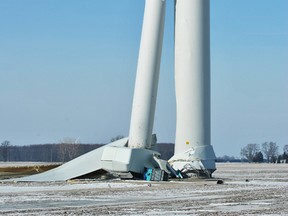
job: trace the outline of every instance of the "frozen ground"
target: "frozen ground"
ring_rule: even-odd
[[[217,164],[217,170],[214,175],[214,178],[220,178],[224,180],[224,184],[216,184],[216,180],[200,180],[161,182],[150,182],[140,181],[123,181],[119,180],[101,181],[74,181],[59,183],[22,183],[4,182],[0,183],[0,215],[100,215],[216,215],[288,215],[288,164],[252,164],[227,163],[223,164]]]
[[[0,168],[11,167],[26,167],[33,166],[50,165],[59,165],[62,163],[56,162],[52,163],[54,162],[49,163],[45,162],[0,162]]]

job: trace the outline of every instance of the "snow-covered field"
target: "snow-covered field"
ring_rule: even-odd
[[[59,183],[24,183],[4,182],[0,183],[0,215],[113,215],[224,215],[288,215],[288,164],[260,164],[222,163],[217,165],[217,170],[214,174],[214,178],[220,178],[224,180],[224,184],[216,184],[216,180],[206,180],[192,179],[185,181],[156,182],[111,180],[99,181],[72,181]]]

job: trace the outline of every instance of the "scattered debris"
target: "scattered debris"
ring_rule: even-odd
[[[168,177],[169,177],[167,172],[163,171],[165,170],[157,169],[147,168],[145,173],[144,174],[144,180],[151,181],[168,181]]]
[[[217,184],[223,184],[225,182],[223,180],[219,179],[218,181],[217,179]]]

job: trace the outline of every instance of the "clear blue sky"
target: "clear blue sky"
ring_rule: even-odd
[[[144,6],[144,0],[40,0],[0,0],[0,141],[9,140],[12,145],[22,145],[44,143],[56,143],[63,138],[68,137],[79,138],[82,143],[108,143],[111,137],[121,134],[128,135],[135,77]],[[218,156],[227,155],[238,156],[241,148],[249,143],[261,143],[267,141],[276,141],[282,153],[282,146],[288,143],[288,0],[211,0],[211,59],[212,89],[212,144]],[[175,108],[173,46],[173,0],[167,0],[167,8],[163,52],[154,131],[158,136],[158,142],[174,142],[175,134]]]

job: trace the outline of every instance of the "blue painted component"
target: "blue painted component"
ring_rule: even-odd
[[[152,168],[148,168],[146,172],[144,174],[144,180],[151,181],[153,172],[153,169]]]

